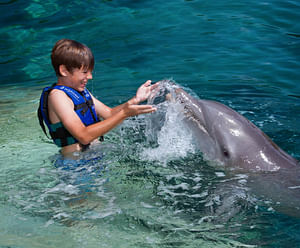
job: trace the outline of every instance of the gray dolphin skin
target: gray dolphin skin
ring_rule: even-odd
[[[184,107],[184,111],[185,121],[191,129],[200,149],[208,159],[221,161],[226,166],[232,166],[243,169],[254,171],[276,171],[283,167],[285,168],[292,169],[299,167],[299,162],[281,149],[264,133],[257,127],[247,119],[232,109],[218,102],[206,100],[199,100],[194,98],[181,88],[175,89],[176,101],[180,102]]]

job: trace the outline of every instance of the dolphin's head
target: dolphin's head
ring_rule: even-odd
[[[236,162],[238,158],[237,150],[241,148],[238,147],[245,145],[239,143],[238,135],[242,135],[243,130],[241,130],[232,115],[233,113],[225,106],[216,102],[205,100],[197,99],[193,97],[181,88],[177,88],[175,91],[175,101],[179,103],[183,108],[184,119],[192,133],[196,144],[208,160],[217,160],[226,164],[232,161]]]
[[[289,164],[294,164],[291,158],[281,150],[257,127],[244,117],[232,109],[220,103],[213,101],[197,99],[190,95],[182,89],[179,88],[175,90],[176,94],[176,101],[182,105],[184,110],[185,120],[193,134],[195,141],[198,145],[201,151],[206,155],[209,160],[217,160],[222,162],[227,165],[254,170],[258,170],[277,171],[282,163]]]

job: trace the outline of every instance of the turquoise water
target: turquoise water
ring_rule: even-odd
[[[0,52],[1,75],[0,96],[0,123],[1,127],[0,144],[0,247],[300,247],[299,216],[274,210],[275,201],[255,194],[247,184],[248,174],[231,174],[222,168],[203,160],[202,156],[190,148],[184,129],[175,123],[164,123],[172,131],[160,134],[161,144],[153,148],[149,142],[149,125],[147,116],[129,119],[107,136],[103,145],[90,152],[87,156],[105,155],[101,160],[94,160],[72,171],[65,171],[53,166],[59,151],[43,134],[38,125],[36,111],[41,89],[56,80],[50,61],[50,52],[55,42],[62,38],[76,39],[88,45],[94,53],[96,61],[94,76],[88,87],[97,97],[111,107],[125,101],[135,93],[135,89],[147,79],[156,80],[171,78],[201,98],[217,100],[240,112],[265,132],[284,150],[300,161],[300,85],[300,5],[298,1],[188,1],[178,0],[166,1],[158,0],[132,1],[128,0],[104,1],[7,0],[1,1]]]

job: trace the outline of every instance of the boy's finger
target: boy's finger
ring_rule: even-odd
[[[144,84],[144,86],[149,86],[151,84],[151,80],[147,80]]]

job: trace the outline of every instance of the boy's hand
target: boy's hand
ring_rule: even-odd
[[[156,108],[150,105],[138,105],[133,103],[127,102],[125,105],[124,109],[123,109],[125,114],[127,117],[136,116],[142,114],[151,113],[156,111]]]
[[[152,85],[151,84],[151,80],[149,80],[144,83],[144,84],[139,87],[136,93],[136,97],[135,97],[137,104],[146,100],[147,100],[153,89],[155,89],[158,85],[159,84],[158,82]]]

